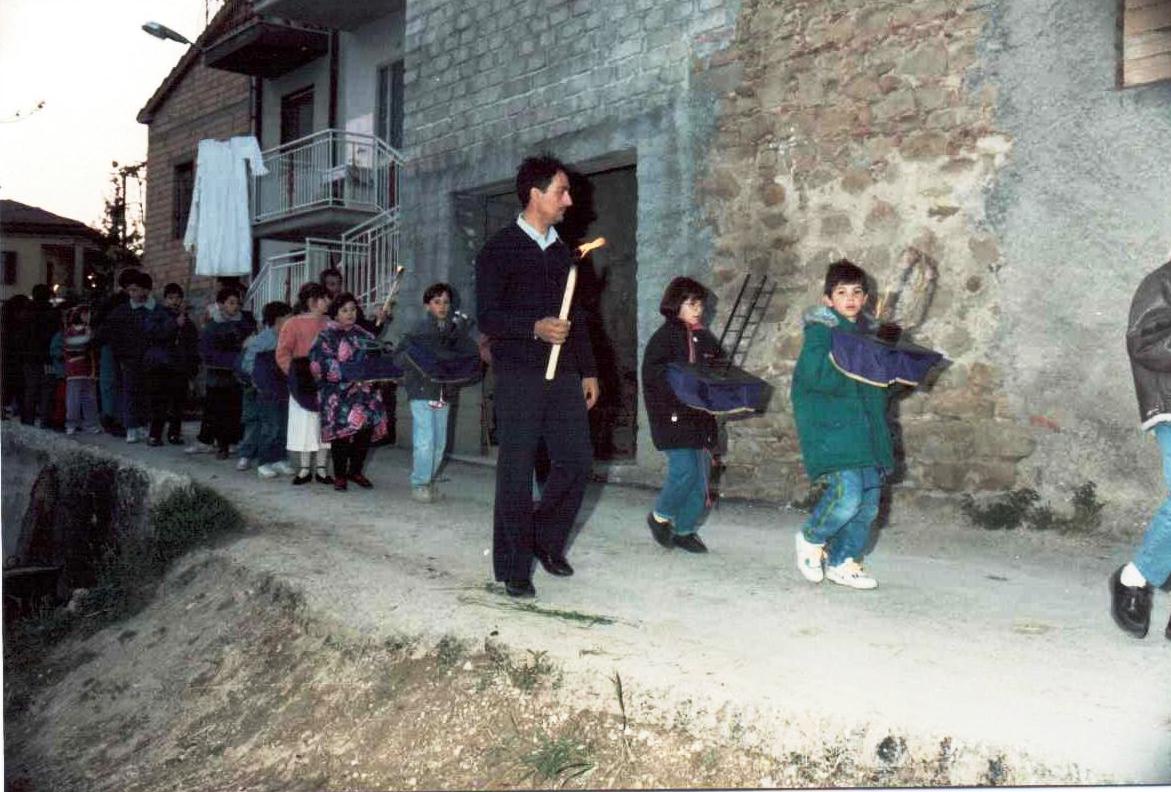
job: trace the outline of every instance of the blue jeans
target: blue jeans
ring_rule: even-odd
[[[668,464],[667,475],[654,507],[655,514],[671,521],[674,534],[682,536],[697,533],[698,525],[706,510],[707,486],[707,472],[709,468],[709,459],[706,449],[664,449]]]
[[[1160,586],[1171,577],[1171,495],[1168,495],[1151,520],[1144,534],[1140,549],[1134,561],[1135,565],[1146,580],[1154,586]],[[1153,430],[1161,452],[1164,477],[1169,490],[1171,490],[1171,423],[1158,423]]]
[[[450,405],[435,409],[424,399],[411,399],[410,403],[412,416],[412,432],[413,466],[410,482],[412,487],[420,487],[429,485],[443,460],[446,447],[447,429]]]
[[[823,477],[828,486],[803,527],[805,540],[817,544],[826,544],[828,566],[836,566],[848,559],[859,561],[869,539],[870,528],[878,513],[883,483],[883,472],[875,466],[833,472]]]

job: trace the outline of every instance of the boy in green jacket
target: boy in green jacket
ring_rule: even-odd
[[[827,488],[803,527],[796,535],[796,554],[799,571],[807,580],[817,583],[828,577],[831,582],[857,589],[876,589],[877,581],[863,570],[859,560],[869,538],[871,524],[877,515],[884,478],[894,467],[892,441],[886,418],[888,390],[847,377],[830,359],[832,332],[858,333],[867,329],[870,321],[862,314],[867,298],[867,273],[844,258],[830,265],[825,276],[823,304],[805,313],[804,340],[792,381],[791,397],[806,472],[811,480],[824,479]]]

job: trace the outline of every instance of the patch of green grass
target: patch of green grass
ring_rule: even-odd
[[[1071,508],[1068,514],[1059,514],[1047,503],[1040,503],[1040,495],[1029,487],[1009,492],[999,498],[983,504],[977,504],[973,497],[966,494],[960,508],[974,525],[989,530],[1013,530],[1021,526],[1040,531],[1056,531],[1060,533],[1089,533],[1099,529],[1101,522],[1102,512],[1106,504],[1098,499],[1095,482],[1089,481],[1075,489],[1071,498]]]
[[[445,670],[452,668],[460,662],[467,655],[467,644],[454,636],[444,635],[436,646],[436,658],[440,669]]]
[[[162,500],[151,509],[150,520],[154,536],[155,551],[162,564],[168,564],[194,547],[207,545],[224,536],[240,532],[245,528],[244,518],[233,504],[208,487],[195,483],[177,490]]]
[[[513,606],[515,609],[578,623],[583,623],[590,626],[599,625],[610,625],[616,623],[615,619],[605,616],[580,612],[544,607],[530,603],[518,603]]]
[[[570,735],[553,738],[542,732],[538,736],[537,746],[531,751],[521,757],[521,762],[531,769],[531,775],[535,775],[540,781],[556,781],[563,784],[592,770],[595,766],[589,746]]]

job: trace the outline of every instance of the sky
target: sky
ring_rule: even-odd
[[[0,0],[0,198],[15,200],[97,227],[102,217],[114,160],[124,165],[146,159],[147,127],[134,120],[137,114],[185,51],[186,45],[157,39],[140,30],[143,23],[155,20],[194,40],[204,26],[206,1],[214,14],[220,3],[216,0]],[[133,191],[128,195],[132,204],[142,201]],[[30,113],[40,100],[44,109]]]

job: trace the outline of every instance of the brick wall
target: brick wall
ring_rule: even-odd
[[[199,140],[206,138],[226,139],[233,136],[250,134],[250,110],[249,77],[206,68],[197,63],[186,73],[155,113],[149,126],[145,231],[143,264],[159,289],[167,282],[178,282],[188,293],[188,300],[194,305],[201,305],[215,289],[215,279],[193,276],[194,259],[182,248],[182,228],[177,239],[174,224],[174,167],[184,162],[194,161]]]

